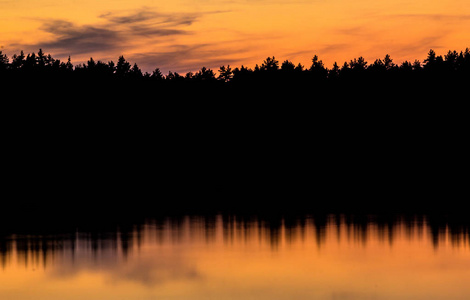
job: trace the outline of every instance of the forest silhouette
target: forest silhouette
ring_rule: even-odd
[[[308,67],[269,57],[254,68],[223,66],[217,72],[206,68],[183,75],[173,72],[163,75],[157,67],[150,75],[120,56],[116,63],[91,60],[84,64],[74,66],[70,58],[65,63],[41,51],[26,55],[22,52],[10,57],[0,53],[0,78],[5,116],[4,145],[4,183],[11,195],[4,205],[5,212],[10,204],[13,218],[26,213],[26,221],[38,211],[59,211],[62,216],[123,213],[185,209],[207,210],[227,208],[245,211],[254,205],[258,211],[275,210],[333,209],[382,211],[405,210],[462,211],[468,206],[465,173],[468,168],[468,85],[470,77],[470,49],[461,52],[450,51],[443,57],[430,50],[425,60],[395,64],[389,55],[368,64],[362,56],[328,69],[316,55]]]
[[[405,61],[397,65],[388,54],[382,59],[369,63],[362,57],[355,58],[340,65],[335,62],[331,68],[327,68],[318,56],[314,55],[310,66],[304,66],[287,60],[280,62],[274,57],[267,57],[261,64],[251,68],[243,66],[233,68],[229,65],[220,67],[218,71],[203,67],[198,71],[181,74],[169,71],[165,76],[158,67],[151,73],[143,72],[136,63],[132,64],[121,55],[117,61],[95,61],[92,57],[84,64],[73,65],[70,56],[66,62],[54,58],[41,50],[26,55],[23,51],[9,58],[0,51],[0,78],[6,86],[24,85],[22,92],[26,96],[38,96],[28,88],[48,88],[47,96],[64,97],[70,88],[95,89],[87,97],[105,98],[115,96],[130,98],[140,96],[157,97],[167,91],[173,99],[182,96],[193,98],[205,98],[211,95],[200,95],[199,92],[217,91],[211,94],[221,100],[235,96],[243,98],[255,96],[261,98],[269,96],[302,97],[313,99],[359,96],[368,98],[381,99],[393,97],[445,97],[461,91],[470,77],[470,49],[458,52],[449,50],[443,57],[431,49],[424,60]]]

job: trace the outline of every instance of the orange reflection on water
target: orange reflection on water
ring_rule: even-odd
[[[447,228],[441,228],[436,239],[426,221],[413,223],[397,223],[385,228],[373,223],[348,223],[346,219],[329,217],[325,222],[310,218],[295,220],[244,220],[233,217],[218,216],[213,218],[186,217],[182,219],[148,224],[129,232],[92,239],[84,235],[77,235],[71,240],[49,240],[51,251],[39,241],[38,251],[32,251],[33,238],[12,237],[11,250],[4,255],[4,266],[0,274],[0,299],[7,299],[148,299],[468,299],[470,295],[470,247],[468,238],[464,233],[460,237],[452,236]]]

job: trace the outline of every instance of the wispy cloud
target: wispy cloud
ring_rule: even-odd
[[[70,22],[62,20],[49,20],[44,22],[41,27],[42,30],[52,34],[54,38],[49,42],[43,42],[34,46],[55,50],[60,55],[65,55],[91,53],[99,51],[106,51],[116,49],[117,46],[116,41],[118,41],[120,36],[119,32],[102,27],[89,25],[80,26]]]
[[[131,14],[125,15],[116,15],[116,13],[110,12],[109,12],[99,15],[99,18],[101,18],[105,19],[114,23],[126,24],[131,23],[141,22],[149,20],[154,19],[160,16],[161,15],[156,12],[152,11],[145,11],[141,10],[143,11],[138,11]]]
[[[411,54],[409,53],[414,53],[418,52],[423,53],[427,53],[431,49],[437,50],[438,49],[443,49],[442,40],[446,35],[446,33],[441,33],[441,34],[433,36],[424,37],[412,43],[409,43],[405,45],[397,45],[393,48],[393,52],[397,55],[402,56],[407,56]]]
[[[109,21],[109,22],[117,24],[128,24],[145,23],[149,23],[155,25],[175,26],[184,25],[188,26],[193,24],[203,14],[191,13],[174,13],[170,14],[166,13],[162,13],[154,11],[150,11],[144,8],[129,14],[121,14],[114,12],[108,12],[99,16],[99,17]]]
[[[230,59],[222,59],[225,53],[216,51],[218,45],[203,43],[186,42],[176,37],[195,34],[190,27],[206,14],[223,13],[228,11],[213,11],[193,13],[164,13],[145,7],[138,10],[132,11],[107,12],[97,16],[102,21],[89,24],[79,24],[61,19],[38,19],[41,23],[39,29],[50,34],[52,39],[34,44],[16,46],[26,50],[41,48],[59,57],[75,56],[101,58],[106,54],[106,59],[114,59],[109,57],[127,53],[126,58],[132,61],[137,61],[143,70],[153,69],[158,66],[165,70],[182,70],[184,64],[184,69],[189,70],[194,69],[196,64],[198,69],[203,65],[214,65],[215,63],[230,62]],[[146,49],[144,53],[142,49]]]
[[[189,28],[204,13],[196,14],[177,13],[171,14],[165,14],[155,11],[146,8],[131,12],[118,14],[113,12],[108,12],[97,17],[106,21],[89,24],[78,24],[62,19],[38,19],[42,23],[39,29],[52,35],[50,40],[28,45],[15,45],[27,49],[34,49],[43,48],[60,56],[67,55],[78,55],[87,54],[92,55],[98,53],[111,52],[114,50],[129,51],[132,46],[136,46],[140,43],[148,43],[150,38],[154,42],[158,42],[160,38],[192,34]],[[145,36],[148,40],[143,41],[138,38],[140,36]]]

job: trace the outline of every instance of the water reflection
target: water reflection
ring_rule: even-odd
[[[270,251],[275,252],[296,244],[313,242],[319,250],[328,242],[366,247],[368,243],[381,243],[393,247],[397,241],[428,241],[436,251],[443,245],[453,247],[468,247],[470,243],[470,222],[464,217],[425,215],[333,215],[279,216],[239,215],[225,214],[204,216],[183,216],[167,218],[157,218],[138,223],[118,223],[103,230],[78,229],[72,232],[57,233],[48,229],[41,232],[36,230],[34,234],[10,232],[3,232],[0,236],[0,264],[4,270],[14,261],[26,268],[46,268],[57,263],[73,265],[77,263],[89,267],[112,264],[126,260],[131,256],[140,254],[143,245],[159,246],[165,249],[174,245],[189,247],[220,245],[227,247],[238,245],[255,245],[264,246]],[[182,272],[188,276],[195,276],[195,270],[188,269]],[[160,268],[165,266],[164,261],[154,261]],[[172,265],[171,269],[179,275],[178,266]]]

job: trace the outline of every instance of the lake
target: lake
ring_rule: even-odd
[[[416,300],[449,299],[470,299],[470,252],[469,225],[464,222],[452,222],[445,218],[425,215],[342,215],[271,216],[216,214],[203,216],[176,216],[103,227],[99,229],[79,228],[57,232],[34,230],[9,230],[0,234],[0,299],[71,300],[223,299],[410,299]]]

